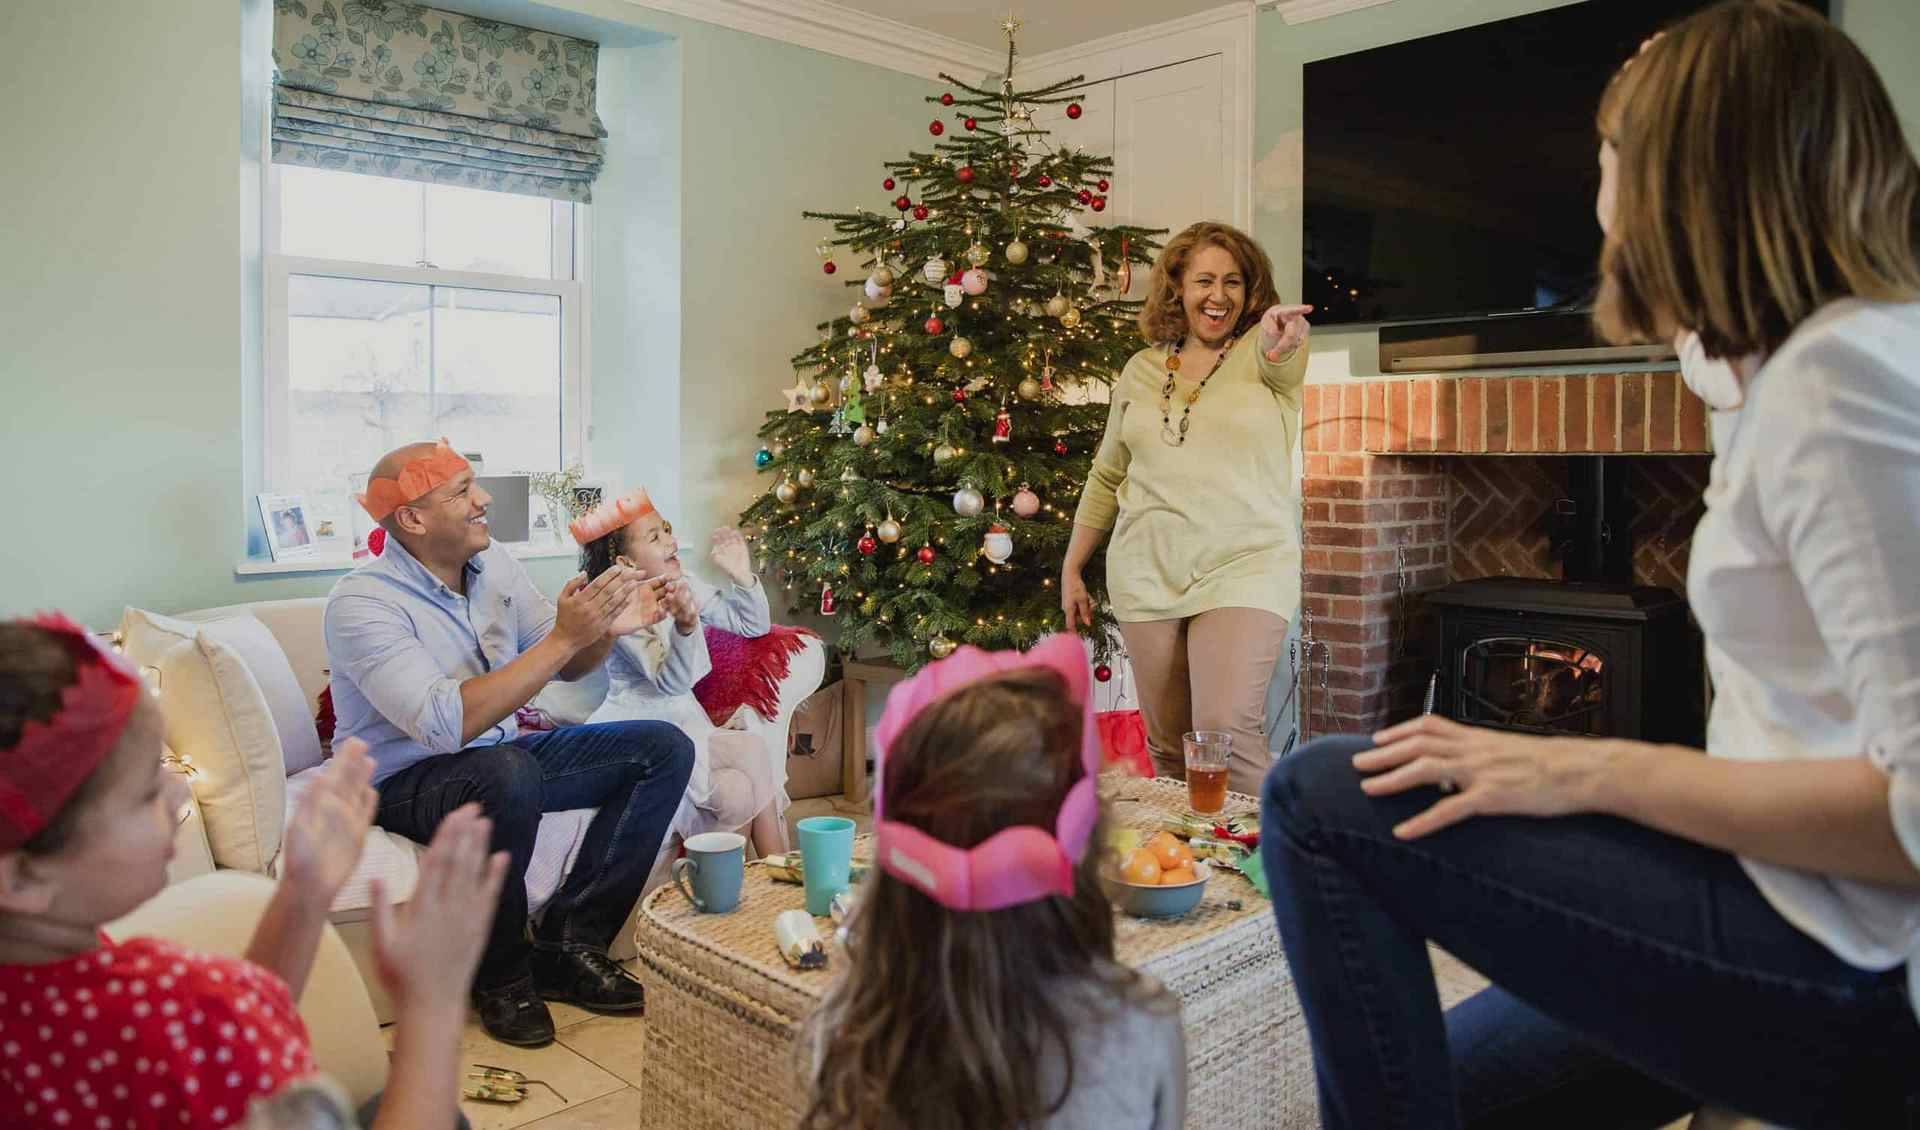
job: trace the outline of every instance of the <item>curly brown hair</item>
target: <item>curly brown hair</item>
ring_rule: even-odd
[[[1115,964],[1112,908],[1098,881],[1099,829],[1075,872],[1074,893],[989,912],[948,910],[918,889],[877,869],[864,890],[850,928],[848,972],[808,1021],[803,1073],[814,1081],[802,1127],[813,1130],[962,1130],[977,1126],[1021,1127],[1039,1124],[1062,1107],[1073,1086],[1072,1038],[1078,1018],[1058,991],[1070,980],[1105,980],[1118,999],[1143,987],[1138,975]],[[1085,774],[1079,759],[1081,721],[1058,674],[1032,668],[976,683],[925,709],[887,752],[883,771],[887,816],[960,848],[971,848],[1007,827],[1030,825],[1051,829],[1066,791]],[[1048,1093],[1049,1066],[1065,1064],[1060,1092]]]
[[[1148,291],[1138,317],[1139,330],[1148,345],[1162,345],[1181,340],[1189,332],[1181,291],[1186,268],[1193,254],[1207,246],[1218,246],[1233,256],[1244,278],[1246,302],[1233,332],[1239,336],[1258,323],[1267,308],[1279,302],[1270,259],[1257,242],[1236,227],[1204,220],[1181,231],[1165,245],[1153,264]]]
[[[1858,45],[1820,16],[1789,0],[1729,0],[1674,24],[1621,69],[1604,93],[1596,122],[1602,138],[1617,150],[1616,201],[1603,251],[1595,320],[1603,336],[1618,342],[1670,340],[1680,328],[1694,330],[1710,358],[1771,353],[1820,306],[1846,296],[1902,301],[1920,295],[1920,173],[1886,89]]]

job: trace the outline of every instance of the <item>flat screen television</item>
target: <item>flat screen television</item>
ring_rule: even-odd
[[[1606,81],[1649,34],[1706,5],[1709,0],[1590,0],[1311,63],[1304,67],[1304,301],[1315,304],[1318,325],[1411,322],[1544,310],[1579,311],[1591,302],[1601,238],[1593,208],[1597,183],[1595,111]]]

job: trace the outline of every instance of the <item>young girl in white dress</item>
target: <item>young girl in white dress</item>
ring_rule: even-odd
[[[659,622],[620,637],[608,657],[608,694],[588,722],[646,719],[670,721],[694,740],[698,759],[671,830],[683,837],[707,831],[734,830],[749,824],[755,851],[764,854],[786,850],[786,838],[782,821],[785,750],[774,750],[754,734],[714,726],[692,689],[712,668],[703,625],[749,638],[763,636],[772,629],[768,599],[752,568],[745,538],[731,527],[714,531],[710,559],[727,583],[717,586],[685,572],[673,528],[653,507],[644,488],[637,488],[575,523],[576,538],[582,537],[582,566],[595,575],[619,561],[665,581],[658,598],[670,614]]]

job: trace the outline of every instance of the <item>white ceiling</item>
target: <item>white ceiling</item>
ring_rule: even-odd
[[[1021,55],[1035,55],[1220,7],[1226,0],[1010,0],[893,0],[838,0],[838,4],[991,50],[1005,50],[1006,40],[1001,25],[1011,8],[1023,24],[1017,40]]]

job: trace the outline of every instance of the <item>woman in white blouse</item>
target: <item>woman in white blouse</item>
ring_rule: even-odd
[[[1740,386],[1718,404],[1716,468],[1692,551],[1688,597],[1705,634],[1715,690],[1706,752],[1623,740],[1538,737],[1422,718],[1367,737],[1325,739],[1278,763],[1267,782],[1262,846],[1280,928],[1314,1043],[1325,1127],[1661,1126],[1705,1100],[1794,1126],[1920,1126],[1920,254],[1920,174],[1880,79],[1854,44],[1810,10],[1787,0],[1731,0],[1676,24],[1620,72],[1601,105],[1602,330],[1615,340],[1664,340],[1692,331],[1705,358],[1729,360]],[[1425,950],[1431,940],[1484,973],[1495,986],[1441,1015]]]

